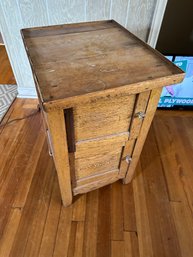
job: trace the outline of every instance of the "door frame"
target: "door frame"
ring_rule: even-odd
[[[153,17],[147,42],[151,47],[155,48],[156,46],[157,42],[161,27],[164,15],[168,0],[157,0]]]

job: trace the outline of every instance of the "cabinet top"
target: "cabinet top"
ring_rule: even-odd
[[[168,85],[178,83],[183,79],[184,75],[183,71],[177,67],[155,50],[139,39],[116,22],[111,19],[106,21],[90,22],[23,29],[21,32],[26,49],[33,71],[38,93],[43,103],[53,103],[71,99],[83,96],[110,94],[115,91],[126,90],[139,92],[160,86]]]

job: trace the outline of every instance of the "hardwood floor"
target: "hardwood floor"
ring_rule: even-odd
[[[155,257],[193,257],[193,135],[193,112],[172,112],[158,111],[146,141],[137,170],[136,177],[130,185],[123,185],[119,182],[80,196],[75,197],[73,204],[67,208],[62,208],[57,178],[53,162],[49,155],[43,130],[41,117],[39,113],[27,119],[10,124],[0,128],[0,169],[0,257],[52,257],[72,257]],[[4,119],[4,122],[26,115],[36,110],[37,100],[17,99],[12,106]]]
[[[0,45],[0,84],[16,84],[16,83],[11,66],[6,52],[5,47],[4,45]]]

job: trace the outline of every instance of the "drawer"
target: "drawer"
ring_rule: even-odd
[[[96,189],[112,183],[123,177],[120,177],[118,171],[119,170],[113,170],[108,172],[94,176],[89,177],[84,179],[79,180],[76,182],[76,186],[73,189],[73,194],[75,195],[85,193]]]
[[[75,161],[75,176],[77,180],[91,176],[103,173],[113,170],[118,170],[123,147],[128,139],[128,133],[122,133],[122,134],[110,137],[106,137],[102,139],[89,140],[81,141],[76,144]]]
[[[74,121],[75,137],[76,142],[82,140],[91,139],[109,135],[116,134],[128,131],[134,106],[136,95],[131,95],[129,96],[125,96],[109,98],[105,98],[89,103],[83,104],[73,108]]]

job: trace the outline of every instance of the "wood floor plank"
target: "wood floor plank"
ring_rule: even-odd
[[[73,208],[72,206],[73,210],[72,219],[74,221],[83,221],[85,220],[86,208],[86,194],[82,194],[84,195],[80,195],[76,196],[74,200],[73,201]]]
[[[72,205],[67,208],[61,207],[61,198],[57,183],[55,170],[52,158],[48,154],[48,149],[42,125],[40,114],[8,125],[1,129],[0,138],[0,239],[0,257],[34,257],[38,256],[71,257],[106,257],[110,256],[123,257],[192,257],[193,247],[193,221],[192,217],[193,209],[192,201],[193,197],[193,168],[192,164],[193,148],[193,112],[162,112],[158,111],[146,141],[137,169],[135,178],[131,184],[123,185],[119,182],[82,195],[76,196]],[[16,99],[6,117],[6,121],[29,114],[37,109],[37,101],[28,99]]]
[[[148,212],[147,201],[144,186],[144,182],[142,172],[141,163],[139,162],[137,167],[136,176],[134,180],[133,181],[133,188],[135,205],[136,215],[136,224],[138,235],[139,247],[140,257],[152,257],[154,256],[153,245],[150,227],[150,222]]]
[[[44,144],[46,139],[45,140],[45,135],[43,131],[41,130],[40,129],[36,139],[36,140],[32,149],[31,148],[31,153],[29,157],[28,161],[23,170],[22,181],[21,179],[20,184],[17,190],[14,198],[13,207],[18,207],[23,208],[25,204],[30,188],[37,166],[42,150]]]
[[[124,231],[132,231],[136,232],[137,231],[136,222],[136,215],[134,199],[133,188],[133,183],[130,183],[123,186],[122,185],[123,203],[123,211],[124,219],[123,217],[124,227]]]
[[[4,232],[3,235],[0,240],[0,256],[5,257],[9,257],[15,237],[17,230],[21,217],[21,210],[17,208],[15,208],[11,210],[9,217],[9,221],[8,221]]]
[[[99,189],[99,201],[98,220],[98,224],[97,243],[97,257],[110,257],[111,255],[111,218],[110,214],[111,210],[111,200],[110,202],[111,196],[111,187],[110,185]]]
[[[69,240],[68,251],[67,255],[68,257],[72,257],[74,256],[75,248],[76,237],[77,227],[77,223],[76,221],[72,221],[71,226],[70,236]]]
[[[83,250],[84,234],[84,225],[85,225],[83,221],[79,221],[78,223],[77,221],[76,239],[75,244],[75,249],[74,256],[72,257],[82,257],[83,255]]]
[[[36,140],[38,133],[38,129],[40,128],[40,124],[36,117],[31,117],[26,122],[19,134],[18,139],[13,146],[14,151],[14,155],[12,156],[8,154],[8,159],[3,166],[1,171],[0,182],[0,192],[1,196],[0,201],[0,214],[1,218],[0,223],[0,235],[3,231],[4,225],[5,224],[10,210],[12,208],[15,196],[20,187],[20,184],[23,178],[23,173],[26,165],[27,165],[30,155],[30,150],[33,149],[34,143]],[[33,132],[34,128],[36,131],[35,133]],[[3,134],[0,135],[3,137]]]
[[[112,241],[111,246],[111,257],[116,257],[121,256],[119,257],[124,257],[125,253],[124,252],[124,241]]]
[[[0,45],[0,75],[1,73],[0,80],[0,84],[16,84],[16,82],[14,78],[13,72],[8,58],[5,47],[4,45]]]
[[[9,125],[3,126],[1,132],[1,136],[0,153],[2,157],[0,160],[1,174],[2,172],[4,167],[8,160],[8,156],[10,159],[10,156],[14,156],[15,152],[15,145],[18,140],[18,136],[20,135],[22,127],[24,126],[25,122],[25,120],[22,120],[18,122],[10,123]],[[13,103],[14,107],[13,106],[14,109],[9,117],[8,121],[12,120],[19,117],[23,117],[24,113],[25,113],[22,107],[24,100],[20,100],[22,101],[16,101]],[[6,115],[4,119],[8,116]]]
[[[179,240],[181,251],[181,253],[182,257],[192,257],[193,251],[193,216],[190,209],[188,205],[182,203],[176,202],[171,202],[172,212],[173,214]]]
[[[93,190],[95,191],[90,192],[87,194],[86,209],[86,213],[85,224],[84,233],[83,252],[83,256],[86,257],[96,257],[97,255],[97,241],[98,227],[97,228],[98,221],[98,212],[99,198],[99,194],[98,190]]]
[[[139,246],[137,233],[135,232],[124,232],[124,256],[127,257],[140,257],[139,250]]]
[[[71,228],[70,243],[68,249],[68,257],[82,257],[83,255],[83,248],[84,230],[84,222],[82,221],[77,221],[79,222],[73,221],[72,222]]]
[[[193,196],[193,189],[192,185],[193,177],[193,167],[192,163],[193,149],[191,145],[191,141],[188,136],[188,134],[184,131],[186,131],[183,126],[183,122],[181,126],[179,126],[180,121],[179,117],[175,117],[169,122],[171,122],[171,126],[174,126],[173,131],[175,138],[175,144],[177,149],[180,149],[180,153],[178,150],[178,161],[180,177],[185,195],[187,200],[187,202],[191,209],[191,210],[193,214],[193,206],[192,202]],[[191,127],[189,129],[193,131]]]
[[[111,185],[111,240],[117,240],[121,241],[124,240],[123,223],[123,205],[122,188],[123,186],[119,180]]]
[[[170,125],[170,120],[166,117],[160,117],[157,115],[154,122],[153,123],[154,130],[156,131],[156,138],[160,156],[164,170],[164,174],[166,179],[169,196],[170,201],[182,201],[184,197],[184,194],[182,182],[180,176],[180,168],[178,158],[178,149],[175,144],[176,136],[174,135],[172,127]]]
[[[51,195],[53,183],[53,174],[54,170],[53,165],[53,161],[49,157],[47,153],[47,146],[45,142],[32,183],[27,199],[26,203],[22,211],[22,214],[20,222],[15,238],[13,246],[11,252],[10,257],[37,256],[39,252],[39,248],[41,241],[44,226]]]
[[[147,201],[147,205],[151,235],[154,254],[158,257],[166,256],[167,257],[174,256],[179,257],[181,256],[178,238],[176,231],[175,224],[173,218],[168,195],[167,188],[163,172],[163,170],[159,156],[159,152],[156,143],[155,136],[155,132],[151,126],[150,132],[147,138],[141,157],[141,164],[143,172],[144,183],[144,187]]]
[[[69,244],[71,230],[72,210],[72,206],[66,207],[66,208],[62,206],[60,215],[57,233],[54,251],[53,254],[54,257],[67,257]]]
[[[44,228],[43,236],[41,242],[39,257],[44,257],[44,256],[48,257],[52,257],[55,245],[56,237],[58,226],[61,208],[62,204],[61,205],[61,200],[58,182],[56,177],[55,175],[55,179],[52,194],[48,212],[45,225]]]

